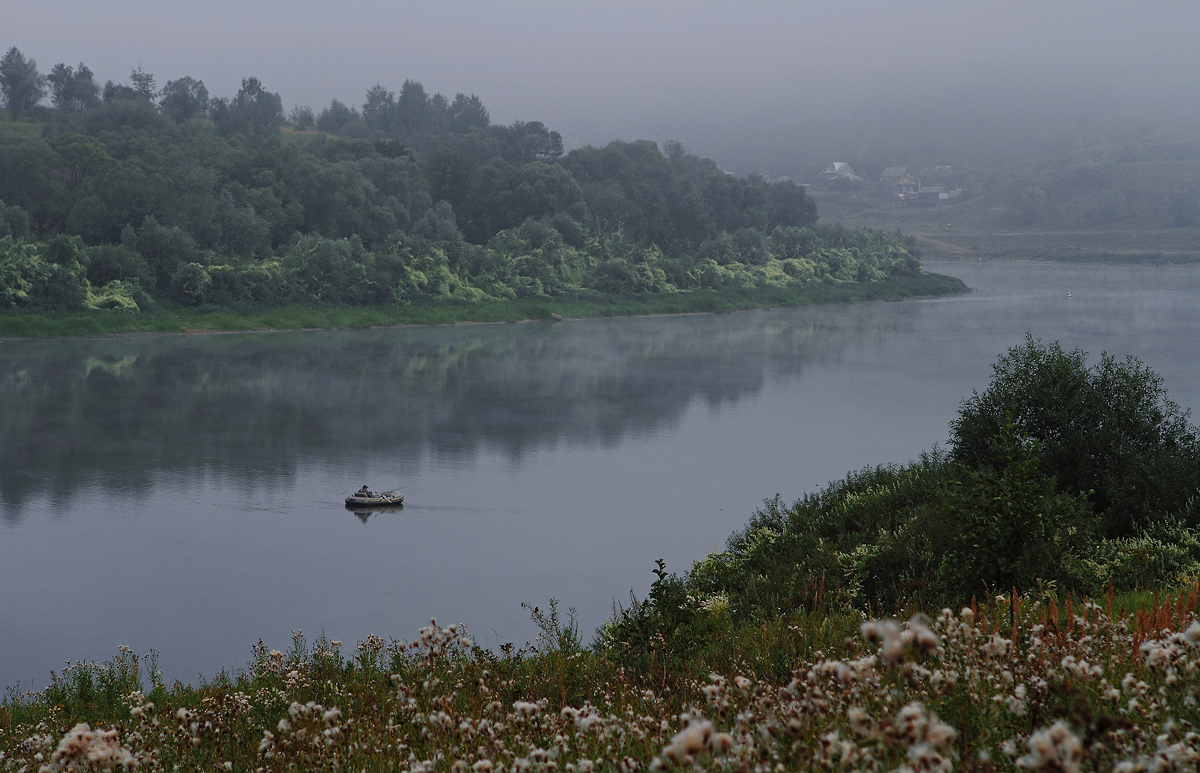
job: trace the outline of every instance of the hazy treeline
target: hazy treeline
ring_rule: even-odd
[[[232,99],[212,98],[202,82],[187,76],[158,87],[153,75],[135,69],[128,84],[99,84],[87,66],[56,65],[46,77],[14,47],[0,60],[0,85],[10,121],[0,136],[0,306],[139,309],[156,302],[175,304],[383,303],[428,298],[475,300],[585,293],[665,292],[696,288],[787,286],[816,282],[866,282],[921,273],[911,241],[883,233],[818,227],[815,205],[799,185],[733,176],[675,143],[620,142],[563,153],[561,137],[537,121],[494,126],[478,96],[429,94],[415,81],[406,81],[398,93],[376,85],[360,110],[336,101],[318,113],[300,107],[285,117],[280,96],[249,77]]]

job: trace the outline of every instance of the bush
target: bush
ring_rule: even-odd
[[[1086,495],[1097,513],[1103,515],[1107,537],[1132,536],[1164,515],[1183,509],[1200,485],[1200,437],[1188,421],[1189,414],[1168,398],[1160,377],[1131,356],[1120,362],[1105,353],[1098,365],[1088,368],[1083,350],[1065,352],[1058,343],[1045,345],[1029,336],[1023,345],[1013,347],[993,365],[994,377],[987,389],[964,400],[951,427],[952,458],[971,469],[999,468],[1006,464],[991,441],[1009,416],[1019,437],[1036,442],[1042,474],[1056,478],[1059,492]]]
[[[725,550],[699,561],[682,577],[666,573],[660,562],[649,599],[621,610],[600,633],[600,644],[618,653],[624,663],[642,668],[668,649],[692,654],[760,628],[857,611],[870,615],[895,614],[912,607],[940,608],[1011,590],[1098,597],[1110,586],[1121,591],[1190,583],[1200,571],[1200,535],[1198,531],[1196,433],[1178,407],[1166,399],[1160,377],[1131,358],[1121,363],[1106,355],[1090,370],[1084,353],[1029,340],[1000,357],[989,389],[964,401],[952,428],[952,453],[934,450],[913,463],[863,469],[785,507],[777,495],[755,513],[745,530],[730,537]]]

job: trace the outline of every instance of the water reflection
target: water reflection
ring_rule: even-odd
[[[289,488],[302,459],[320,457],[324,465],[355,469],[363,456],[386,454],[401,468],[412,468],[428,457],[447,462],[497,451],[516,461],[536,450],[568,443],[614,447],[630,434],[653,433],[673,424],[694,400],[714,407],[758,392],[769,374],[795,374],[812,361],[836,358],[847,343],[910,330],[916,308],[899,314],[891,303],[883,313],[784,315],[764,313],[676,318],[597,320],[575,323],[472,326],[305,333],[7,342],[0,350],[0,496],[6,520],[17,522],[30,498],[48,497],[68,508],[85,486],[119,496],[145,497],[163,472],[202,475],[248,490]]]
[[[466,624],[486,647],[530,640],[538,634],[520,602],[544,603],[551,595],[576,608],[585,635],[603,622],[616,600],[647,593],[657,558],[678,571],[721,545],[763,499],[779,491],[788,501],[861,465],[905,461],[941,440],[961,398],[986,385],[994,357],[1029,333],[1073,348],[1135,355],[1161,374],[1175,401],[1200,411],[1200,271],[962,264],[945,268],[979,291],[951,299],[706,316],[367,331],[0,342],[0,523],[0,630],[8,634],[0,663],[0,684],[44,687],[47,674],[66,660],[109,658],[120,645],[161,649],[166,677],[190,680],[245,663],[254,640],[284,648],[297,628],[351,642],[373,634],[406,638],[433,616]],[[360,515],[344,511],[344,497],[362,483],[405,491],[404,511]]]
[[[403,512],[403,505],[371,506],[358,506],[346,504],[345,509],[353,514],[365,525],[373,516],[383,514],[397,514]]]

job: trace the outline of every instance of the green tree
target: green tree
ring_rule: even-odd
[[[203,82],[194,79],[188,76],[176,80],[168,81],[162,92],[162,98],[159,104],[163,114],[177,123],[183,123],[196,118],[205,117],[209,108],[209,93]]]
[[[281,98],[278,93],[267,92],[256,77],[244,78],[240,90],[232,101],[218,100],[213,107],[213,117],[219,131],[224,135],[247,134],[258,136],[266,136],[278,133],[279,129],[285,122]]]
[[[561,136],[558,132],[549,130],[543,123],[537,121],[527,122],[517,121],[509,126],[493,126],[490,131],[500,140],[502,148],[501,154],[505,160],[514,165],[521,166],[536,161],[552,163],[563,155],[563,145]]]
[[[1010,349],[993,365],[993,378],[987,389],[963,401],[958,417],[951,424],[951,446],[953,458],[973,470],[1006,466],[993,440],[1009,417],[1019,437],[1037,443],[1037,454],[1043,473],[1056,478],[1059,492],[1086,495],[1112,536],[1127,536],[1168,515],[1182,510],[1200,487],[1200,436],[1188,420],[1189,414],[1168,398],[1161,377],[1130,356],[1121,362],[1104,353],[1096,366],[1088,367],[1083,350],[1064,351],[1058,343],[1044,344],[1028,336],[1024,344]]]
[[[315,119],[313,111],[311,107],[306,105],[294,107],[288,116],[288,124],[298,131],[307,131],[312,129],[315,124]]]
[[[38,72],[35,59],[27,59],[14,45],[0,61],[0,90],[11,119],[15,122],[21,113],[30,110],[46,95],[46,77]]]
[[[10,237],[20,239],[28,237],[30,229],[30,219],[28,213],[18,206],[7,206],[0,199],[0,238]]]
[[[367,92],[362,114],[364,119],[370,127],[386,134],[390,134],[397,117],[397,106],[395,94],[378,83]]]
[[[142,100],[149,102],[153,102],[157,95],[155,87],[156,83],[154,76],[150,73],[145,72],[139,64],[131,73],[130,78],[133,89]]]
[[[468,96],[458,92],[450,106],[452,130],[464,133],[476,129],[487,129],[490,124],[490,114],[478,96],[473,94]]]
[[[986,587],[1002,589],[1034,587],[1039,581],[1056,581],[1060,587],[1097,593],[1098,578],[1083,559],[1100,538],[1097,520],[1084,495],[1058,492],[1055,477],[1044,475],[1039,468],[1040,443],[1020,437],[1014,424],[1006,421],[992,441],[992,454],[998,467],[964,472],[950,484],[925,530],[940,557],[935,570],[941,591],[964,599]]]
[[[61,116],[66,117],[81,112],[86,109],[93,108],[100,104],[100,89],[93,79],[93,73],[81,62],[76,70],[61,63],[54,67],[48,77],[50,87],[52,103]]]
[[[335,98],[327,108],[323,109],[316,120],[316,127],[321,131],[333,134],[341,134],[351,124],[360,121],[362,117],[357,110],[342,103]]]
[[[397,130],[405,135],[415,135],[424,129],[429,116],[429,98],[422,84],[412,80],[406,80],[403,84],[396,102],[397,122]]]

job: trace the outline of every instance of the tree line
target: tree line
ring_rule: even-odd
[[[87,65],[55,65],[46,76],[14,46],[0,61],[0,91],[12,126],[30,130],[4,133],[0,149],[0,302],[7,307],[147,309],[157,304],[269,305],[291,303],[376,304],[428,299],[482,300],[572,294],[606,294],[876,281],[922,273],[912,241],[893,234],[819,226],[814,202],[794,183],[732,176],[677,142],[621,141],[564,152],[561,135],[536,121],[496,125],[478,96],[430,94],[410,79],[396,93],[379,84],[369,90],[361,110],[334,100],[319,113],[302,106],[285,116],[281,97],[250,76],[232,99],[211,97],[203,82],[187,76],[162,85],[139,67],[126,82],[100,85]]]

